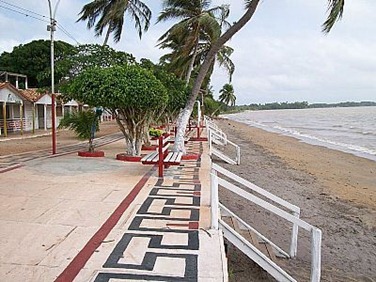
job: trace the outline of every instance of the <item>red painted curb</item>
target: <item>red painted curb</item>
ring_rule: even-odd
[[[118,222],[123,214],[134,200],[146,183],[152,174],[155,169],[151,169],[150,171],[146,173],[136,185],[106,221],[87,243],[60,275],[56,278],[55,282],[69,282],[73,281],[98,247],[100,246],[102,242],[108,235],[114,227]]]
[[[92,152],[84,151],[79,151],[78,154],[78,156],[83,157],[104,157],[104,152],[102,151],[96,151]]]
[[[157,145],[149,145],[151,146],[142,145],[141,150],[152,151],[156,150],[158,147]]]
[[[136,162],[140,162],[143,156],[130,156],[123,153],[116,155],[116,159],[121,161]]]
[[[208,138],[204,137],[196,138],[198,137],[192,137],[188,140],[191,141],[208,141]]]
[[[190,153],[192,154],[187,154],[182,156],[182,160],[197,160],[202,156],[199,154],[194,154]]]

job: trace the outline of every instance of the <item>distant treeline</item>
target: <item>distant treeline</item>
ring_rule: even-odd
[[[344,107],[357,107],[372,106],[376,106],[376,102],[367,101],[357,102],[351,102],[329,103],[318,103],[310,104],[305,101],[301,102],[284,102],[280,103],[278,102],[261,104],[257,104],[241,105],[228,108],[232,112],[237,112],[247,110],[264,110],[287,109],[296,109],[317,108],[321,108]]]

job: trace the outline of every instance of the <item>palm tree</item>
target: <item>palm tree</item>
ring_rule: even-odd
[[[159,39],[161,48],[168,48],[175,47],[174,51],[169,58],[172,64],[179,64],[183,69],[179,71],[185,73],[185,79],[187,83],[189,82],[196,60],[200,43],[202,40],[206,41],[210,38],[218,38],[221,33],[221,26],[220,22],[215,16],[218,15],[228,14],[228,5],[224,5],[210,8],[211,0],[194,0],[190,1],[182,0],[163,0],[163,10],[158,18],[158,22],[165,21],[171,19],[181,20],[174,25],[164,34]]]
[[[135,23],[135,26],[141,39],[142,31],[147,31],[150,25],[151,11],[142,1],[138,0],[94,0],[84,6],[79,14],[81,16],[77,21],[87,21],[87,28],[90,29],[94,27],[96,37],[97,36],[101,36],[105,28],[107,28],[105,39],[103,45],[107,45],[108,40],[111,33],[113,34],[113,40],[118,43],[121,37],[125,14],[127,12],[132,18]]]
[[[177,151],[185,152],[184,143],[184,137],[185,129],[188,123],[189,118],[191,114],[196,100],[201,88],[201,85],[204,80],[213,60],[214,60],[216,55],[223,45],[229,40],[251,20],[261,0],[245,0],[246,11],[241,18],[237,21],[224,33],[218,39],[211,47],[205,59],[195,80],[192,90],[185,107],[182,112],[177,121],[177,133],[174,145],[174,150]],[[328,0],[328,6],[329,14],[327,19],[323,25],[323,32],[328,33],[337,21],[342,17],[344,6],[344,0]]]
[[[184,51],[183,45],[179,43],[179,38],[171,39],[171,42],[162,42],[160,45],[162,49],[167,48],[171,49],[172,51],[164,55],[160,59],[160,64],[166,67],[166,69],[175,74],[179,78],[183,79],[188,70],[191,65],[193,56]],[[216,57],[216,61],[220,67],[223,67],[227,72],[229,76],[229,80],[231,83],[232,76],[235,70],[235,66],[230,57],[234,51],[234,49],[228,46],[222,46],[218,53]],[[199,43],[196,52],[195,57],[195,61],[193,65],[194,69],[191,70],[190,79],[195,76],[191,73],[195,70],[195,66],[199,66],[205,59],[205,57],[210,49],[211,45],[214,41],[210,38],[208,42],[203,41]],[[206,88],[209,80],[214,69],[214,62],[213,60],[210,70],[207,75],[203,88]]]
[[[234,89],[232,85],[233,84],[226,83],[219,92],[221,93],[219,97],[219,101],[229,106],[234,106],[236,101],[236,97],[234,94]]]
[[[219,105],[216,110],[211,114],[214,115],[215,115],[217,111],[219,111],[223,105],[224,104],[227,106],[234,106],[236,101],[236,97],[234,94],[234,89],[232,85],[233,84],[226,83],[219,92],[221,93],[219,97]]]

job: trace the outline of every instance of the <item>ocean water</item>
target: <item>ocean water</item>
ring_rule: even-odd
[[[278,110],[258,111],[246,111],[241,113],[226,115],[222,116],[226,118],[237,121],[269,131],[291,136],[299,139],[310,144],[324,146],[333,149],[339,150],[376,161],[376,107],[355,107],[351,108],[333,108],[311,109]]]

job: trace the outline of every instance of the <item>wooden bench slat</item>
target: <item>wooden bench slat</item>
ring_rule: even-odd
[[[169,152],[165,158],[164,157],[164,162],[168,163],[169,162],[170,162],[172,155],[171,151],[170,154]]]
[[[170,143],[169,143],[163,147],[162,150],[163,154],[167,149],[168,151],[168,149],[170,145]]]
[[[142,158],[141,161],[144,162],[151,162],[157,157],[158,160],[158,152],[153,152],[151,153],[150,153]]]
[[[170,152],[166,157],[164,161],[168,163],[180,163],[182,157],[182,153],[180,152]]]
[[[172,163],[176,162],[176,153],[173,152],[171,155],[170,162]]]
[[[151,161],[157,163],[159,160],[159,156],[157,153]]]
[[[182,153],[178,152],[175,152],[172,158],[172,161],[175,162],[180,162],[182,157]]]
[[[177,158],[178,161],[180,162],[182,158],[183,154],[182,152],[179,152]]]

